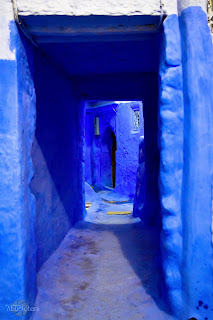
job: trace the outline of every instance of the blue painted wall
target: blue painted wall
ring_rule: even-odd
[[[7,310],[7,305],[9,306],[19,299],[24,300],[33,307],[36,293],[35,250],[34,226],[35,218],[35,203],[34,198],[30,191],[29,184],[31,180],[33,173],[31,157],[31,148],[34,136],[35,122],[35,94],[32,76],[32,52],[29,45],[19,33],[15,23],[11,20],[10,27],[10,39],[8,39],[12,50],[15,54],[15,60],[0,60],[0,142],[1,146],[0,169],[1,180],[0,183],[0,248],[1,290],[0,301],[1,306],[0,313],[0,319],[15,319],[18,317]],[[29,319],[30,313],[22,318]]]
[[[117,147],[116,154],[116,177],[115,190],[119,193],[130,197],[134,197],[136,189],[136,175],[138,164],[138,147],[140,134],[143,134],[143,127],[142,104],[139,102],[132,102],[128,103],[124,103],[114,104],[96,108],[87,109],[86,118],[86,157],[85,161],[86,165],[86,181],[89,183],[112,187],[112,133],[115,134]],[[134,130],[133,109],[137,107],[140,112],[140,126],[138,130]],[[94,135],[94,117],[99,117],[100,135]]]
[[[212,90],[213,84],[212,71],[213,54],[211,37],[207,22],[207,17],[200,7],[190,7],[182,11],[180,18],[174,15],[168,17],[164,22],[164,44],[160,70],[159,139],[160,155],[160,168],[159,183],[162,218],[161,246],[162,262],[164,274],[165,296],[172,312],[179,319],[212,319],[213,315],[211,306],[213,302],[212,285],[212,234],[211,230],[212,216],[212,172],[213,108],[213,97]]]
[[[1,263],[2,276],[6,294],[2,298],[2,305],[9,304],[18,299],[24,299],[33,306],[36,293],[36,266],[38,270],[50,255],[58,246],[65,235],[74,222],[83,217],[85,211],[84,204],[84,162],[83,148],[84,142],[84,105],[80,97],[84,95],[78,81],[72,82],[59,72],[42,57],[38,51],[33,49],[22,37],[20,40],[15,23],[11,27],[11,37],[17,56],[15,61],[1,61],[1,107],[2,115],[1,119],[2,141],[1,176],[2,230],[2,245],[1,252],[2,256]],[[123,77],[119,75],[119,86],[116,91],[114,82],[108,87],[103,82],[102,86],[108,94],[115,92],[122,98],[124,94]],[[135,97],[140,94],[141,83],[136,76],[137,87],[131,81],[132,77],[128,77],[127,87],[131,83],[129,94]],[[151,89],[153,75],[146,74],[142,82],[144,86],[142,96],[148,95],[146,85],[148,80]],[[37,111],[35,140],[32,147],[33,138],[35,127],[35,106]],[[15,318],[12,313],[7,314],[6,319]],[[91,82],[86,81],[86,87],[90,88]],[[32,160],[34,169],[34,177],[31,181],[33,175]],[[134,149],[138,154],[138,146]],[[5,319],[4,312],[1,319]],[[25,317],[29,318],[30,314]]]
[[[116,177],[117,181],[115,189],[118,193],[126,195],[133,199],[135,195],[136,191],[136,177],[138,165],[139,149],[139,139],[142,134],[143,136],[144,129],[142,103],[140,102],[131,102],[129,103],[120,103],[117,108],[116,125],[117,153],[116,151]],[[134,110],[137,109],[140,113],[140,124],[138,130],[134,126]]]
[[[194,317],[198,319],[213,319],[213,292],[212,288],[213,284],[213,271],[212,267],[213,263],[212,236],[211,228],[212,218],[212,187],[213,159],[212,154],[213,148],[213,79],[212,75],[213,61],[213,54],[211,34],[207,22],[207,17],[200,7],[189,7],[183,11],[179,19],[182,44],[183,82],[184,106],[184,152],[182,209],[183,229],[183,258],[182,271],[184,294],[184,312],[183,317]]]
[[[171,15],[164,20],[164,40],[162,50],[160,69],[160,84],[159,107],[159,137],[160,159],[159,187],[160,195],[162,220],[161,243],[161,251],[162,265],[164,274],[163,295],[169,306],[174,314],[179,316],[182,309],[182,281],[181,277],[182,249],[182,226],[181,213],[183,164],[183,121],[184,116],[183,95],[182,67],[181,56],[181,44],[178,17],[175,15]]]
[[[32,158],[35,172],[33,180],[31,184],[31,189],[36,199],[36,220],[35,229],[37,248],[37,271],[42,265],[57,248],[72,225],[78,220],[83,218],[84,210],[84,188],[82,180],[84,167],[83,150],[84,139],[83,135],[84,121],[84,105],[75,95],[73,91],[72,83],[59,72],[36,52],[34,53],[34,79],[36,94],[36,104],[37,114],[35,139],[32,151]]]

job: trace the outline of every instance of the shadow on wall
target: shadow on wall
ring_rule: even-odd
[[[72,84],[49,65],[35,52],[34,63],[35,63],[34,80],[36,92],[36,99],[37,115],[35,139],[32,150],[32,157],[35,173],[31,185],[31,190],[36,199],[36,217],[35,232],[37,247],[37,271],[42,265],[56,249],[61,242],[68,231],[76,221],[83,218],[84,209],[83,188],[82,180],[83,164],[82,146],[83,142],[80,121],[83,116],[83,106],[75,97],[72,92]]]
[[[144,138],[142,135],[139,140],[139,156],[137,173],[136,184],[136,191],[134,200],[133,215],[135,217],[139,217],[144,221],[146,220],[145,203],[145,197],[146,199],[145,191],[146,193],[145,186],[145,149]]]

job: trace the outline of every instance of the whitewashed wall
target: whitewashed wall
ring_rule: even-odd
[[[164,5],[164,10],[166,14],[171,14],[177,12],[177,0],[109,0],[27,0],[17,0],[17,4],[18,10],[20,15],[71,15],[69,16],[76,15],[76,16],[83,15],[129,15],[159,15],[161,11],[160,6],[162,1]]]
[[[14,20],[13,17],[13,9],[12,4],[10,0],[1,0],[0,3],[0,44],[1,42],[0,51],[0,59],[5,60],[15,60],[15,53],[10,50],[10,22]]]

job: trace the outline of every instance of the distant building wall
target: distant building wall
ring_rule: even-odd
[[[116,184],[115,189],[118,193],[125,194],[133,198],[136,192],[136,178],[138,165],[139,147],[139,138],[143,133],[143,123],[142,102],[131,102],[129,103],[119,103],[117,108],[116,125],[117,153],[116,151]],[[140,122],[138,127],[139,128],[135,127],[134,118],[134,112],[139,112],[140,116]]]
[[[116,154],[116,177],[115,190],[120,193],[134,197],[136,186],[136,175],[138,163],[138,151],[139,137],[143,132],[143,127],[142,104],[139,102],[130,102],[128,103],[122,103],[114,104],[97,108],[93,108],[87,109],[86,118],[86,142],[85,150],[86,156],[85,163],[86,181],[89,183],[112,187],[112,182],[110,184],[110,178],[112,180],[112,161],[111,157],[112,139],[110,135],[110,131],[115,133],[117,147]],[[137,109],[140,114],[140,124],[138,128],[134,128],[134,113]],[[94,126],[94,118],[99,116],[99,135],[95,135]],[[107,178],[106,171],[110,171]]]

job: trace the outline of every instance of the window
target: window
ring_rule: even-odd
[[[133,110],[134,114],[134,128],[135,130],[139,130],[140,122],[140,112],[137,110]]]
[[[131,107],[132,109],[132,127],[133,131],[139,131],[140,129],[140,120],[141,122],[140,115],[140,111],[139,104],[134,103]]]
[[[99,117],[95,117],[94,120],[94,134],[96,135],[100,135],[99,128]]]

